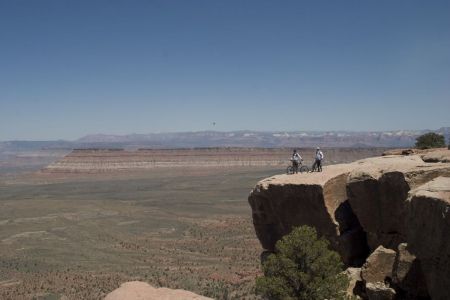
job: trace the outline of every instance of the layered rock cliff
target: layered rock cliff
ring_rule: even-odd
[[[361,277],[366,289],[362,296],[371,299],[383,295],[388,295],[381,299],[420,299],[430,297],[434,299],[450,299],[450,226],[450,165],[448,159],[450,151],[437,154],[430,160],[430,155],[422,154],[403,156],[387,156],[365,159],[348,164],[336,165],[325,168],[323,173],[287,175],[279,175],[260,181],[249,196],[256,233],[264,249],[268,251],[274,251],[276,241],[289,232],[294,226],[307,225],[315,227],[319,233],[328,238],[332,248],[339,252],[346,264],[353,267],[366,266]],[[383,275],[367,277],[372,272]]]
[[[181,149],[141,149],[134,151],[119,149],[76,149],[61,159],[45,167],[42,171],[46,173],[99,173],[121,171],[130,171],[166,168],[211,167],[268,167],[285,168],[287,164],[292,149],[280,148],[231,148],[203,148]],[[383,150],[379,148],[370,149],[332,148],[327,150],[327,161],[333,163],[342,163],[357,159],[364,158],[380,154]],[[303,153],[314,153],[313,149],[299,149]],[[312,163],[309,157],[304,157],[308,164]]]

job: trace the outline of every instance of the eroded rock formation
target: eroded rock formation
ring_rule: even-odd
[[[406,231],[405,227],[408,192],[420,185],[440,175],[450,175],[450,165],[426,163],[417,155],[412,156],[389,156],[367,159],[357,162],[357,166],[353,169],[348,178],[347,185],[347,194],[349,202],[359,221],[366,232],[369,246],[372,252],[379,245],[396,250],[399,244],[406,241]]]
[[[337,165],[328,167],[321,173],[290,175],[279,175],[260,181],[249,196],[256,233],[264,249],[270,251],[274,251],[275,243],[295,226],[306,225],[315,227],[319,233],[329,239],[331,247],[340,253],[347,266],[362,266],[370,254],[366,267],[378,256],[380,249],[389,254],[388,264],[384,264],[386,273],[376,280],[368,279],[367,267],[362,276],[366,289],[365,297],[374,298],[378,296],[397,299],[450,299],[450,207],[450,164],[446,159],[450,154],[449,150],[438,150],[428,154],[439,159],[431,159],[424,153],[399,156],[394,155],[365,159],[349,164]]]
[[[333,248],[339,252],[348,265],[356,265],[364,260],[367,255],[365,236],[347,201],[346,190],[346,182],[348,174],[354,166],[350,164],[327,167],[327,171],[322,173],[287,175],[281,175],[266,179],[260,182],[249,196],[249,202],[252,208],[253,220],[257,235],[264,249],[271,251],[275,250],[275,243],[284,235],[289,233],[293,226],[308,225],[316,228],[320,233],[328,238]]]

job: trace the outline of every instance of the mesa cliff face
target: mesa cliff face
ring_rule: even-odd
[[[278,148],[228,148],[203,148],[181,149],[141,149],[134,151],[119,149],[76,149],[62,158],[42,169],[43,173],[104,173],[120,171],[143,171],[153,169],[169,168],[228,167],[268,167],[285,168],[292,149]],[[335,148],[327,150],[327,158],[330,163],[343,163],[355,159],[359,159],[381,154],[382,149],[378,148],[370,149]]]
[[[392,299],[419,299],[430,297],[434,299],[450,299],[450,214],[450,151],[433,156],[433,162],[427,162],[430,155],[390,156],[376,157],[345,164],[326,167],[322,173],[287,175],[279,175],[260,181],[248,197],[256,233],[264,249],[268,251],[274,251],[275,243],[295,226],[306,225],[313,226],[330,241],[330,246],[339,253],[347,266],[361,267],[364,263],[362,280],[366,287],[362,297],[370,299],[383,295]],[[372,273],[383,274],[380,278],[366,275]],[[374,281],[366,278],[379,278]]]

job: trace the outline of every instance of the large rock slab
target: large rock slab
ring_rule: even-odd
[[[408,200],[408,206],[407,235],[409,250],[420,260],[424,273],[429,294],[432,299],[441,300],[450,299],[450,190],[450,177],[439,177],[421,186],[410,192]]]
[[[253,221],[256,233],[264,249],[273,251],[276,242],[291,231],[293,227],[304,225],[315,227],[320,234],[328,238],[332,247],[340,253],[346,263],[351,265],[358,259],[364,260],[367,254],[365,236],[352,212],[347,202],[346,189],[347,176],[354,167],[353,163],[326,167],[324,172],[320,173],[297,174],[293,175],[279,175],[260,181],[250,194],[248,200],[252,210]]]
[[[392,272],[396,256],[396,252],[393,250],[382,247],[384,246],[379,246],[368,258],[366,262],[361,269],[361,276],[363,280],[367,283],[372,283],[390,281],[392,280]]]
[[[361,225],[366,232],[369,246],[372,251],[380,245],[396,250],[399,244],[406,241],[406,230],[405,225],[407,214],[406,200],[410,190],[436,177],[444,175],[450,175],[450,164],[436,164],[424,162],[418,154],[409,156],[386,156],[362,160],[357,162],[358,166],[353,169],[349,175],[347,187],[348,200]]]
[[[167,288],[157,288],[153,287],[147,283],[138,281],[124,283],[117,289],[108,294],[105,298],[105,300],[213,300],[207,297],[201,296],[191,292],[183,290],[177,289],[176,290]]]

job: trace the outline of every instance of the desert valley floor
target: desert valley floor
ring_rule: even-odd
[[[281,157],[289,158],[290,152],[279,156],[277,166],[272,159],[268,165],[258,162],[258,166],[245,166],[228,163],[197,167],[185,164],[133,171],[91,173],[47,172],[44,165],[25,172],[11,172],[11,166],[0,177],[0,299],[100,299],[125,281],[136,280],[146,281],[156,286],[186,289],[203,295],[219,299],[254,299],[253,290],[255,277],[260,273],[260,258],[261,247],[256,237],[251,218],[251,211],[247,201],[248,194],[258,180],[276,174],[283,173],[287,164]],[[382,149],[351,150],[345,151],[329,150],[333,155],[332,162],[341,162],[380,154]],[[191,157],[182,153],[185,160],[190,161]]]

